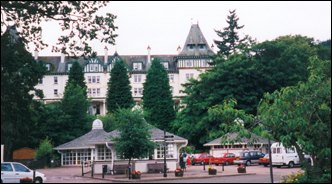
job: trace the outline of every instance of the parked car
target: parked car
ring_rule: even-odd
[[[194,158],[193,157],[192,164],[193,165],[199,164],[202,165],[204,164],[207,165],[212,162],[213,158],[213,156],[212,156],[207,153],[201,153],[198,157]]]
[[[259,158],[259,165],[264,165],[265,167],[269,165],[269,154],[266,154],[263,158]]]
[[[33,170],[30,169],[24,165],[20,163],[16,162],[2,162],[1,165],[1,183],[19,183],[23,182],[23,180],[27,181],[28,180],[32,181],[33,177]],[[35,173],[35,182],[38,183],[42,183],[46,181],[46,179],[45,175],[37,171]]]
[[[223,152],[222,157],[214,157],[212,160],[212,164],[218,165],[221,164],[230,165],[228,164],[233,164],[235,159],[236,158],[234,153],[224,153]]]
[[[247,151],[241,152],[239,153],[239,157],[236,157],[235,161],[234,159],[234,164],[239,164],[237,165],[244,164],[248,166],[250,166],[252,164],[257,163],[259,162],[259,158],[261,158],[265,156],[265,154],[259,151],[255,151],[256,150],[252,151]]]

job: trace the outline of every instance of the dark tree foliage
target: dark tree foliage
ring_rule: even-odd
[[[89,103],[85,95],[86,93],[85,89],[81,88],[81,87],[74,83],[67,83],[66,88],[63,99],[61,101],[61,109],[63,112],[63,122],[60,121],[63,126],[61,132],[67,137],[63,138],[62,138],[65,142],[76,138],[86,133],[88,125],[88,118],[87,111],[89,104]]]
[[[239,19],[236,14],[236,10],[232,10],[234,11],[229,11],[230,15],[227,18],[226,22],[228,23],[228,27],[223,28],[223,30],[217,31],[219,30],[214,30],[221,39],[222,40],[214,40],[215,43],[219,49],[217,56],[221,58],[218,60],[214,60],[213,63],[217,65],[216,61],[223,61],[229,57],[231,55],[237,53],[242,53],[247,52],[250,46],[254,41],[247,34],[244,38],[240,38],[238,31],[244,27],[244,25],[240,26],[238,23]]]
[[[67,83],[75,84],[79,86],[83,89],[85,90],[85,96],[87,96],[86,89],[87,91],[87,87],[85,81],[83,70],[79,63],[75,61],[72,66],[70,70],[68,79]],[[68,86],[67,84],[66,87]]]
[[[36,91],[34,87],[42,77],[46,70],[41,63],[34,60],[30,53],[26,50],[22,41],[16,34],[15,29],[10,29],[1,36],[1,144],[5,144],[5,159],[10,159],[12,150],[29,144],[30,131],[33,131],[33,124],[31,118],[31,113],[30,109],[32,105],[33,92]]]
[[[209,117],[208,110],[214,106],[222,104],[224,100],[232,98],[236,100],[237,104],[233,108],[243,111],[248,114],[256,115],[258,103],[265,92],[272,92],[283,87],[295,85],[300,81],[305,81],[309,75],[307,69],[310,57],[316,54],[316,50],[312,40],[306,37],[298,36],[283,36],[271,41],[264,42],[253,47],[255,55],[249,56],[245,54],[234,54],[228,57],[227,62],[220,62],[212,69],[201,75],[199,80],[193,80],[185,86],[183,101],[186,105],[184,109],[178,113],[177,119],[173,125],[173,130],[182,136],[187,138],[191,141],[198,147],[214,138],[211,132],[218,130],[220,126],[220,121],[215,121]],[[223,58],[214,58],[217,60]]]
[[[52,46],[52,50],[58,52],[69,53],[72,55],[88,55],[92,53],[92,50],[88,42],[88,41],[96,39],[109,44],[114,44],[114,39],[117,35],[113,33],[117,28],[114,24],[114,19],[117,17],[108,12],[105,16],[99,16],[95,14],[99,9],[106,6],[108,2],[106,1],[1,1],[1,34],[11,25],[14,25],[20,29],[20,36],[24,38],[24,42],[27,47],[27,43],[33,42],[39,50],[46,46],[48,46],[42,42],[42,30],[41,23],[44,21],[53,21],[58,22],[62,29],[62,33],[56,45]]]
[[[134,103],[131,92],[131,88],[129,78],[127,72],[127,68],[124,62],[120,60],[115,62],[114,66],[110,73],[111,76],[108,83],[108,89],[107,93],[106,102],[107,109],[109,113],[115,112],[118,108],[130,108],[134,106]]]
[[[170,88],[168,76],[167,72],[161,63],[159,59],[154,59],[150,68],[147,75],[146,82],[144,83],[143,98],[143,109],[146,114],[146,118],[147,122],[161,129],[166,130],[170,130],[171,123],[175,118],[174,101],[172,100],[172,96]]]

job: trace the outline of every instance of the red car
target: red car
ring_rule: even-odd
[[[269,154],[266,154],[264,157],[259,159],[259,165],[264,165],[265,167],[269,165]]]
[[[193,165],[198,164],[203,165],[205,162],[205,165],[208,165],[210,161],[211,163],[213,159],[213,156],[211,156],[207,153],[201,153],[198,157],[194,158],[193,157],[192,164]]]
[[[233,164],[235,159],[236,158],[234,153],[224,153],[223,152],[222,157],[214,157],[212,161],[212,164],[218,165],[221,164],[230,165],[228,164]]]

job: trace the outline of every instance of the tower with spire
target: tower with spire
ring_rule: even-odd
[[[188,83],[189,79],[193,78],[197,79],[200,74],[212,67],[208,64],[211,63],[211,56],[215,54],[207,42],[198,24],[192,24],[182,50],[175,59],[179,73],[179,78],[180,84]],[[183,86],[179,86],[180,90],[183,90]]]

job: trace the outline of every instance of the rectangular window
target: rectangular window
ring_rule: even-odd
[[[91,76],[88,76],[88,83],[91,83],[92,81]]]
[[[98,145],[97,148],[97,160],[110,160],[112,159],[111,150],[110,150],[104,145]]]
[[[90,72],[93,72],[94,70],[94,68],[92,64],[90,64]]]
[[[47,71],[50,71],[51,67],[51,65],[50,64],[46,64]]]
[[[54,77],[54,84],[58,84],[58,77]]]
[[[142,63],[133,63],[133,70],[136,71],[142,70]]]
[[[191,60],[187,60],[186,63],[186,67],[192,67],[193,65],[193,61]]]
[[[139,95],[143,95],[143,88],[138,88],[138,91]]]
[[[174,144],[167,144],[166,149],[166,158],[172,158],[176,157],[174,155]],[[157,147],[157,158],[164,158],[164,145],[162,144],[158,144]]]
[[[96,83],[96,76],[92,76],[92,83]]]
[[[100,96],[100,88],[97,88],[97,96]]]
[[[91,88],[88,88],[88,95],[91,96]]]
[[[43,78],[39,79],[38,83],[41,84],[43,84],[43,79],[41,79]]]
[[[164,62],[162,63],[165,69],[168,70],[169,69],[168,62]]]
[[[134,88],[134,96],[137,96],[138,94],[138,88]]]
[[[54,89],[54,96],[56,96],[57,98],[58,94],[58,89]]]
[[[96,76],[96,83],[100,83],[100,76]]]
[[[167,76],[169,76],[169,82],[173,83],[174,81],[174,76],[175,75],[171,74]]]
[[[68,70],[67,71],[69,72],[72,66],[72,64],[71,64],[66,65],[68,66]]]
[[[188,80],[194,77],[194,74],[192,73],[187,73],[186,76],[187,81]]]
[[[96,88],[92,88],[92,96],[95,96],[96,94]]]
[[[136,83],[140,83],[141,81],[141,75],[134,75],[134,82]]]

